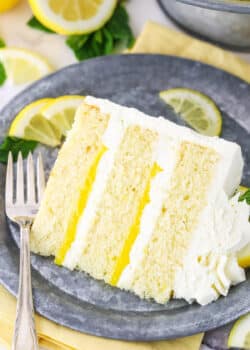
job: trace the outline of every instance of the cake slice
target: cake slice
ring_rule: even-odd
[[[87,97],[77,112],[74,124],[59,154],[50,176],[41,206],[32,228],[31,243],[33,251],[45,256],[54,255],[56,263],[71,269],[79,269],[114,286],[132,291],[142,298],[151,298],[160,303],[168,301],[172,296],[205,304],[227,293],[231,285],[245,280],[244,270],[239,267],[236,256],[238,251],[250,241],[249,208],[245,202],[238,202],[238,196],[233,196],[242,178],[243,161],[240,148],[237,144],[220,139],[202,136],[184,127],[180,127],[162,118],[150,117],[135,109],[123,107],[106,100]]]

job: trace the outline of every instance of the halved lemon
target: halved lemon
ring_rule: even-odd
[[[198,91],[186,88],[176,88],[162,91],[161,91],[159,95],[161,99],[171,106],[178,115],[189,125],[194,129],[200,133],[204,135],[211,136],[219,136],[221,132],[222,128],[222,117],[220,112],[218,108],[212,99]]]
[[[52,99],[46,98],[34,102],[26,106],[16,117],[12,123],[9,130],[9,136],[17,137],[29,140],[34,140],[47,145],[54,147],[60,144],[61,140],[61,136],[60,131],[53,126],[47,119],[43,117],[40,111],[44,106],[52,101]]]
[[[8,80],[15,85],[27,84],[40,78],[52,72],[52,69],[48,62],[41,56],[29,50],[17,48],[5,48],[0,48],[0,61],[3,65],[7,74]]]
[[[250,349],[250,313],[240,318],[234,325],[230,333],[228,341],[228,347],[232,347],[246,349]]]
[[[34,14],[42,24],[43,24],[48,28],[60,34],[65,34],[63,35],[88,33],[96,30],[103,26],[106,21],[110,18],[114,11],[117,1],[118,0],[29,0],[30,5]]]
[[[74,120],[76,110],[82,103],[85,97],[81,96],[73,95],[71,96],[63,96],[55,99],[46,105],[41,109],[41,114],[50,121],[53,126],[63,135],[65,136],[67,132],[71,127]]]

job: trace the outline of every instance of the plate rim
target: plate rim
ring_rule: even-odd
[[[234,311],[234,315],[229,315],[230,304],[223,302],[229,307],[224,313],[222,318],[220,319],[210,312],[207,313],[207,320],[186,326],[181,327],[173,333],[171,329],[171,322],[166,322],[166,326],[170,328],[166,330],[166,334],[161,336],[154,336],[148,332],[139,332],[137,337],[133,333],[123,336],[122,330],[115,335],[110,332],[109,327],[115,322],[120,325],[124,323],[130,313],[130,318],[134,320],[136,316],[131,312],[120,316],[113,310],[111,313],[115,314],[113,320],[111,315],[103,316],[101,310],[95,310],[96,314],[101,316],[105,324],[102,330],[92,330],[87,324],[84,326],[84,332],[93,335],[116,339],[144,341],[152,341],[175,338],[190,335],[204,331],[210,330],[216,328],[234,320],[243,314],[250,311],[250,303],[243,300]],[[100,57],[71,65],[64,68],[38,81],[31,85],[13,99],[21,100],[23,96],[27,96],[30,90],[38,87],[42,82],[46,82],[52,79],[59,74],[63,74],[70,69],[74,69],[80,65],[85,65],[92,61],[114,60],[125,59],[132,60],[139,57],[142,60],[150,60],[150,57],[171,60],[178,60],[191,62],[193,64],[198,62],[202,67],[204,65],[217,70],[224,74],[232,77],[240,83],[245,83],[250,89],[250,84],[231,74],[209,65],[204,64],[197,61],[172,56],[149,54],[140,54],[130,55],[114,55],[107,57]],[[49,291],[53,292],[54,300],[58,302],[58,313],[60,310],[60,297],[68,303],[80,303],[73,298],[67,295],[53,286],[41,291],[36,289],[34,295],[38,313],[47,318],[58,323],[58,316],[59,318],[59,323],[70,328],[83,332],[81,327],[73,327],[63,320],[57,315],[53,316],[41,304],[39,298],[44,297],[45,293]],[[9,243],[5,245],[6,250],[10,249],[9,245],[12,238],[7,237],[9,230],[6,225],[6,221],[4,216],[3,203],[0,197],[0,229],[6,229],[5,238]],[[3,283],[12,294],[16,295],[17,289],[17,284],[8,282],[0,266],[0,282]],[[137,321],[144,325],[144,319],[157,317],[161,318],[163,315],[162,310],[158,316],[156,312],[151,313],[150,316],[143,313],[142,318]],[[0,183],[2,194],[4,190],[4,167],[0,166]],[[10,265],[11,263],[12,273],[17,273],[17,266],[13,264],[12,257],[8,256]],[[195,310],[197,317],[197,309],[201,309],[205,311],[210,305],[202,307],[192,305],[191,309]],[[13,102],[12,99],[0,113],[5,115]],[[35,272],[36,278],[40,284],[46,280]],[[3,240],[0,232],[0,252],[3,252]],[[168,313],[167,318],[172,319],[171,311],[168,310],[163,314]],[[86,306],[83,302],[81,302],[83,311]],[[213,321],[211,327],[206,323]],[[228,298],[222,298],[218,300],[225,300]],[[0,262],[2,258],[0,255]],[[239,290],[243,289],[239,287]]]

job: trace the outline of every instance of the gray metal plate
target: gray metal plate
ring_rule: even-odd
[[[107,98],[124,105],[136,107],[147,113],[156,116],[161,115],[180,124],[180,121],[170,109],[159,99],[158,94],[160,90],[176,87],[188,87],[200,90],[214,99],[223,113],[223,137],[241,144],[245,160],[243,184],[250,186],[250,155],[249,151],[250,141],[250,86],[234,76],[198,62],[160,55],[124,55],[98,58],[65,68],[34,84],[9,103],[0,114],[0,139],[2,139],[11,121],[18,111],[28,103],[38,98],[72,94],[92,95]],[[51,259],[32,255],[35,308],[38,313],[58,323],[79,331],[105,337],[129,340],[155,340],[179,337],[215,328],[231,321],[250,310],[250,275],[247,281],[231,289],[229,295],[207,306],[189,305],[182,301],[172,301],[165,305],[159,305],[153,302],[141,300],[134,295],[111,287],[80,272],[70,272],[66,269],[54,265]],[[7,223],[4,214],[4,182],[5,168],[1,165],[0,170],[0,282],[12,293],[16,295],[18,283],[18,248],[14,241],[18,242],[18,231],[15,225]],[[45,157],[47,170],[51,167],[58,151],[41,147]]]

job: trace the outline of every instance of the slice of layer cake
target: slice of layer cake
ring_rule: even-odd
[[[178,126],[162,118],[150,117],[134,109],[120,106],[105,100],[88,97],[77,112],[74,124],[59,154],[49,179],[41,207],[34,223],[31,239],[32,249],[36,253],[55,256],[55,262],[70,269],[79,269],[88,273],[95,278],[104,280],[111,285],[132,291],[144,298],[152,298],[163,304],[172,296],[205,304],[227,293],[231,285],[245,280],[244,270],[239,267],[236,256],[237,252],[250,241],[249,206],[244,202],[238,202],[238,195],[232,197],[241,180],[243,163],[240,147],[236,144],[218,138],[204,137],[186,128]]]

